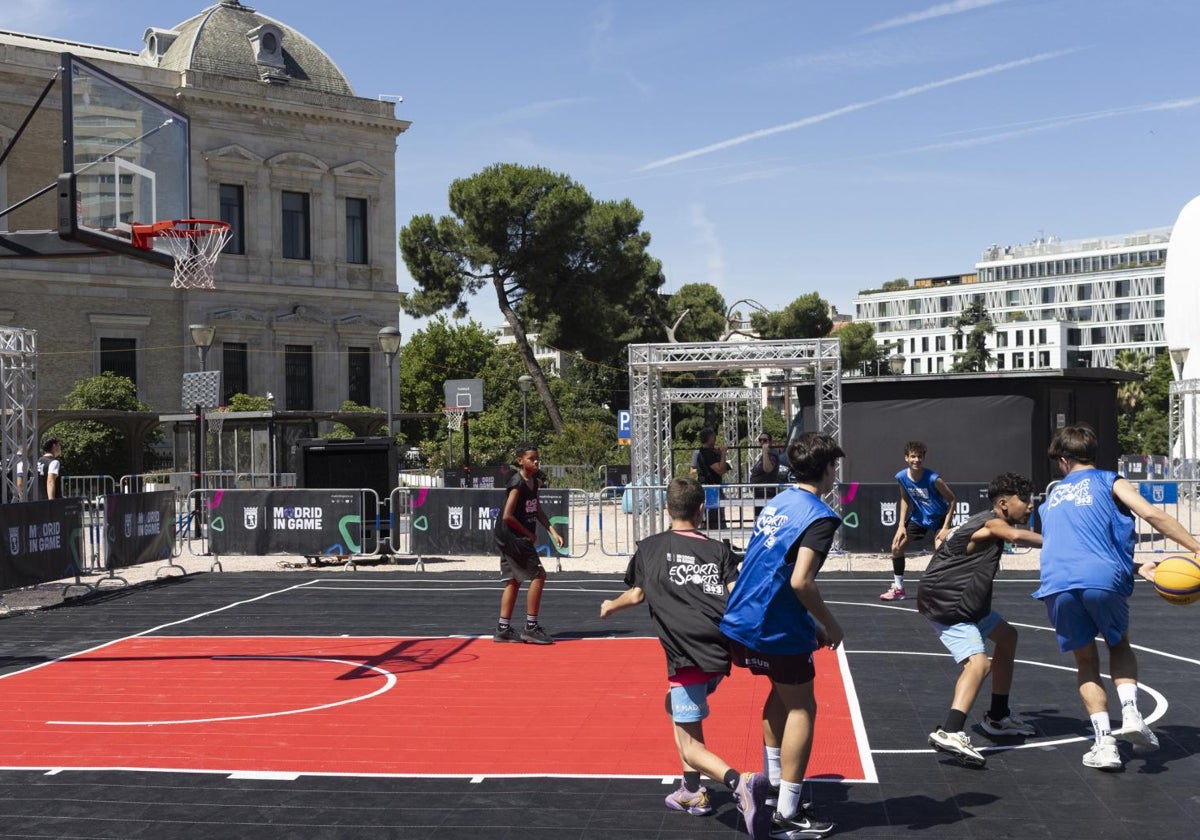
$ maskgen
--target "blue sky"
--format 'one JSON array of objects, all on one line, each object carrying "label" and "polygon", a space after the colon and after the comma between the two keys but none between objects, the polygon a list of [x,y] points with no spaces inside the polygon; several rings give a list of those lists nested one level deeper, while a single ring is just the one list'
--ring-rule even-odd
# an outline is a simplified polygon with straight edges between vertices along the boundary
[{"label": "blue sky", "polygon": [[[813,290],[849,314],[855,293],[893,279],[969,272],[986,246],[1026,243],[1042,235],[1074,239],[1170,226],[1185,203],[1200,192],[1200,84],[1194,39],[1200,28],[1200,4],[1192,0],[738,0],[658,0],[466,2],[263,0],[249,5],[305,34],[332,55],[360,96],[403,95],[397,115],[414,123],[397,145],[398,224],[418,213],[444,214],[449,183],[499,161],[535,164],[568,174],[600,199],[629,199],[642,211],[670,291],[688,282],[712,282],[730,303],[746,297],[775,308]],[[5,0],[0,27],[136,50],[146,26],[170,27],[205,7],[203,2],[128,0],[116,5],[87,0]],[[472,303],[471,315],[491,327],[501,322],[493,301],[481,296]],[[413,286],[401,266],[400,289]]]}]

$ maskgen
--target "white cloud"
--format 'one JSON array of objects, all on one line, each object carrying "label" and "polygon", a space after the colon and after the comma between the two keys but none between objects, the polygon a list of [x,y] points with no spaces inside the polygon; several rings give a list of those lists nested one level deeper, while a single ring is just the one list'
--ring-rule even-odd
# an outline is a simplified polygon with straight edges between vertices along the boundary
[{"label": "white cloud", "polygon": [[1007,1],[1008,0],[952,0],[952,2],[942,3],[921,11],[887,20],[863,30],[864,33],[871,33],[914,24],[946,16],[968,12]]},{"label": "white cloud", "polygon": [[853,103],[822,113],[784,124],[750,132],[722,141],[655,161],[640,167],[638,171],[655,169],[760,139],[810,126],[881,104],[911,97],[963,82],[971,81],[1015,69],[1021,68],[1074,53],[1078,49],[1068,49],[1037,55],[995,65],[936,81],[908,88],[874,99]]},{"label": "white cloud", "polygon": [[698,243],[698,253],[702,256],[705,276],[704,280],[694,282],[706,282],[720,289],[725,279],[726,267],[724,255],[715,224],[708,216],[704,205],[695,202],[688,207],[690,223],[697,233]]},{"label": "white cloud", "polygon": [[535,119],[551,112],[585,103],[588,99],[580,98],[561,98],[557,99],[538,101],[504,111],[492,116],[485,121],[490,124],[508,124]]}]

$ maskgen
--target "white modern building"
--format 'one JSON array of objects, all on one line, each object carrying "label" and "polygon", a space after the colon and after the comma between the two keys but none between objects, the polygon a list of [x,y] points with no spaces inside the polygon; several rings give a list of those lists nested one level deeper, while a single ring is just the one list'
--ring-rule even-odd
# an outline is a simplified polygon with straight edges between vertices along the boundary
[{"label": "white modern building", "polygon": [[1165,350],[1165,266],[1170,229],[1164,229],[1125,235],[1064,242],[1053,236],[1015,247],[989,246],[973,273],[917,280],[908,288],[862,292],[855,299],[856,318],[873,324],[877,342],[903,357],[905,373],[949,372],[969,330],[957,335],[954,322],[970,304],[981,303],[996,326],[988,342],[996,370],[1111,366],[1118,352],[1126,349],[1148,354]]}]

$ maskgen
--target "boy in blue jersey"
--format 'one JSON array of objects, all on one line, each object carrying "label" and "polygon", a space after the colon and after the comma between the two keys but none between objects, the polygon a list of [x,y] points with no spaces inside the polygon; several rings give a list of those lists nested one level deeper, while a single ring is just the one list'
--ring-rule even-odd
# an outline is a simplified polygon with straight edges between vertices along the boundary
[{"label": "boy in blue jersey", "polygon": [[771,679],[771,690],[763,706],[764,756],[770,782],[780,784],[775,814],[771,815],[766,807],[744,810],[748,830],[754,840],[823,837],[833,830],[834,824],[816,819],[810,803],[801,803],[801,791],[812,747],[816,711],[813,653],[820,647],[836,648],[844,638],[842,629],[826,605],[815,581],[842,520],[820,497],[833,489],[838,459],[846,455],[833,438],[812,432],[803,434],[789,446],[787,454],[796,485],[771,498],[756,521],[738,581],[730,595],[721,629],[729,641],[734,664]]},{"label": "boy in blue jersey", "polygon": [[[1060,650],[1074,654],[1079,692],[1094,729],[1095,743],[1083,757],[1084,766],[1111,771],[1123,767],[1115,735],[1131,743],[1136,753],[1156,750],[1159,742],[1138,711],[1138,676],[1136,659],[1129,640],[1129,598],[1134,586],[1134,514],[1190,552],[1200,552],[1200,543],[1175,519],[1145,500],[1134,486],[1114,472],[1096,469],[1097,436],[1087,423],[1060,428],[1053,437],[1048,453],[1065,476],[1048,494],[1039,511],[1044,541],[1041,557],[1041,583],[1033,597],[1043,600],[1056,632]],[[1109,672],[1116,687],[1122,713],[1122,730],[1112,732],[1106,692],[1101,677],[1096,635],[1102,635],[1109,651]],[[1154,564],[1145,564],[1138,572],[1152,581]]]},{"label": "boy in blue jersey", "polygon": [[922,541],[931,532],[935,533],[934,548],[944,540],[950,529],[955,507],[955,497],[938,473],[923,466],[928,447],[921,441],[909,441],[905,446],[905,459],[907,466],[895,476],[900,488],[898,527],[891,546],[894,578],[893,586],[879,596],[882,601],[905,600],[904,578],[906,562],[905,547],[910,543]]}]

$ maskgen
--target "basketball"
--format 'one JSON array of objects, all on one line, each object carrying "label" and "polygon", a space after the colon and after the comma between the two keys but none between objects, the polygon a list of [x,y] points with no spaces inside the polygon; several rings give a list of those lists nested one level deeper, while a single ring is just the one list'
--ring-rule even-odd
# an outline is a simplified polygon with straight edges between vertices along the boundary
[{"label": "basketball", "polygon": [[1200,600],[1200,563],[1194,555],[1173,555],[1159,562],[1155,570],[1154,586],[1159,595],[1171,604],[1184,605]]}]

